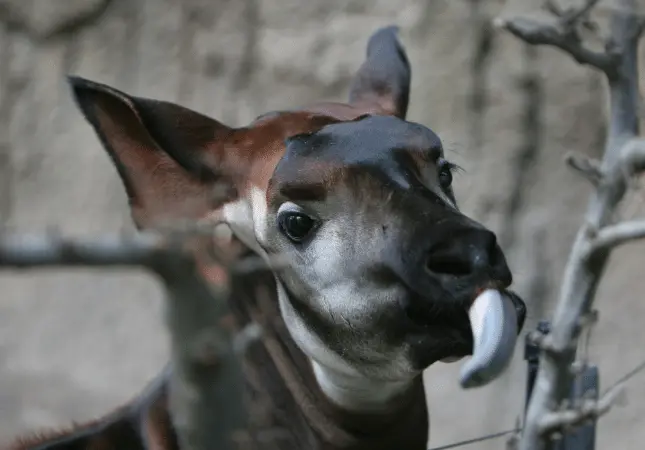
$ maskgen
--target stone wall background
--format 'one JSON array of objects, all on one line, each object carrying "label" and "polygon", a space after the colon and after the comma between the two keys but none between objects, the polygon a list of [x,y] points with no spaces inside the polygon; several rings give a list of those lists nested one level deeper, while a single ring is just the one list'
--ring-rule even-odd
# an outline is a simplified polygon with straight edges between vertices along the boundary
[{"label": "stone wall background", "polygon": [[[473,116],[471,102],[478,23],[467,0],[310,0],[0,0],[0,221],[6,226],[37,230],[52,225],[76,234],[131,228],[124,192],[116,173],[94,134],[73,105],[64,76],[69,73],[107,83],[133,94],[178,102],[232,125],[242,125],[261,113],[322,99],[341,100],[347,95],[348,81],[362,60],[368,36],[381,25],[398,24],[413,67],[413,83],[409,118],[432,127],[446,141],[451,157],[466,169],[454,182],[463,209],[499,232],[516,275],[516,287],[530,303],[529,330],[552,310],[568,251],[586,205],[589,187],[565,168],[561,158],[568,149],[597,156],[603,146],[605,105],[602,78],[554,49],[531,51],[510,35],[495,31],[485,67],[486,115]],[[25,274],[0,273],[0,442],[26,430],[62,425],[102,414],[135,394],[161,367],[169,350],[161,320],[160,288],[143,274],[128,272],[51,271]],[[501,379],[481,391],[461,392],[456,382],[459,365],[436,365],[427,371],[433,446],[513,427],[524,401],[525,366],[520,345],[512,369]],[[601,384],[606,387],[645,357],[642,333],[645,317],[643,245],[617,250],[599,292],[600,323],[593,332],[589,355],[601,368]],[[600,423],[598,449],[640,450],[645,430],[645,375],[630,382],[627,406],[616,409]],[[479,14],[489,15],[537,12],[537,1],[488,1]],[[537,122],[526,119],[526,75],[538,74]],[[643,194],[635,193],[627,201],[621,217],[632,217],[642,212]],[[526,140],[526,124],[539,131],[539,139]],[[504,443],[496,441],[475,446],[483,450],[500,448]]]}]

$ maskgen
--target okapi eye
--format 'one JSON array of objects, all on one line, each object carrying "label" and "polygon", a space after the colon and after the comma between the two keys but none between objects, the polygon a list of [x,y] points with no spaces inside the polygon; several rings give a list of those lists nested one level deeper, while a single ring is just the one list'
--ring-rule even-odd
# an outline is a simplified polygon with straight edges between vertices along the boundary
[{"label": "okapi eye", "polygon": [[316,225],[316,221],[304,213],[291,211],[283,213],[278,216],[278,223],[283,233],[291,240],[295,242],[300,242],[306,238]]},{"label": "okapi eye", "polygon": [[446,189],[450,187],[453,179],[452,172],[453,167],[446,161],[441,161],[439,165],[439,182],[442,188]]}]

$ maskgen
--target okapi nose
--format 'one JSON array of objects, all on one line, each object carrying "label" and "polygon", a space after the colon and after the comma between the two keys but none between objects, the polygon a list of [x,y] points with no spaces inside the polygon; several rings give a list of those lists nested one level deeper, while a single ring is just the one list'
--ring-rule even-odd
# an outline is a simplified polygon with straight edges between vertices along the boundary
[{"label": "okapi nose", "polygon": [[503,254],[497,243],[496,235],[489,230],[477,228],[470,228],[451,234],[449,239],[431,248],[426,258],[426,269],[430,272],[437,275],[465,276],[474,275],[491,275],[503,282],[510,282],[511,275]]}]

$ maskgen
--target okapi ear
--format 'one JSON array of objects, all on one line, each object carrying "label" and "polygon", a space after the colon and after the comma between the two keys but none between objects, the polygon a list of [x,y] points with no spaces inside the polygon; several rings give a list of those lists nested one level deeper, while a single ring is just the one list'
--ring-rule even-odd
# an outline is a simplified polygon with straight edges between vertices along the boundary
[{"label": "okapi ear", "polygon": [[134,221],[140,227],[153,226],[164,220],[201,218],[213,208],[213,185],[223,177],[216,171],[219,143],[233,130],[210,118],[173,103],[134,97],[105,85],[77,77],[68,77],[77,104],[87,120],[92,126],[115,164],[128,195]]},{"label": "okapi ear", "polygon": [[408,106],[411,77],[411,70],[406,53],[399,41],[397,35],[399,29],[395,25],[379,29],[370,37],[367,47],[367,56],[351,83],[349,100],[351,104],[375,103],[388,113],[401,118],[405,118]]}]

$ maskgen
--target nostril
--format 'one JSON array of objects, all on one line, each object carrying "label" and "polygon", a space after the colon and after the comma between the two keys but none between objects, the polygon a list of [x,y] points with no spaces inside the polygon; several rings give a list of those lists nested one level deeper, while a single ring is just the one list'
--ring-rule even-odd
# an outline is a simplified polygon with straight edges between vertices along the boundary
[{"label": "nostril", "polygon": [[472,271],[472,267],[470,261],[446,255],[431,255],[426,262],[426,270],[435,274],[441,274],[457,276],[462,276],[470,274]]},{"label": "nostril", "polygon": [[470,246],[470,252],[473,262],[473,266],[477,268],[495,267],[499,262],[500,258],[500,250],[497,244],[496,234],[488,230],[478,230],[472,234],[472,242]]},{"label": "nostril", "polygon": [[431,273],[440,275],[467,276],[477,273],[486,274],[496,271],[501,267],[505,267],[505,260],[497,243],[496,235],[489,230],[478,228],[469,228],[459,233],[453,233],[452,239],[439,246],[435,246],[427,257],[425,268]]}]

